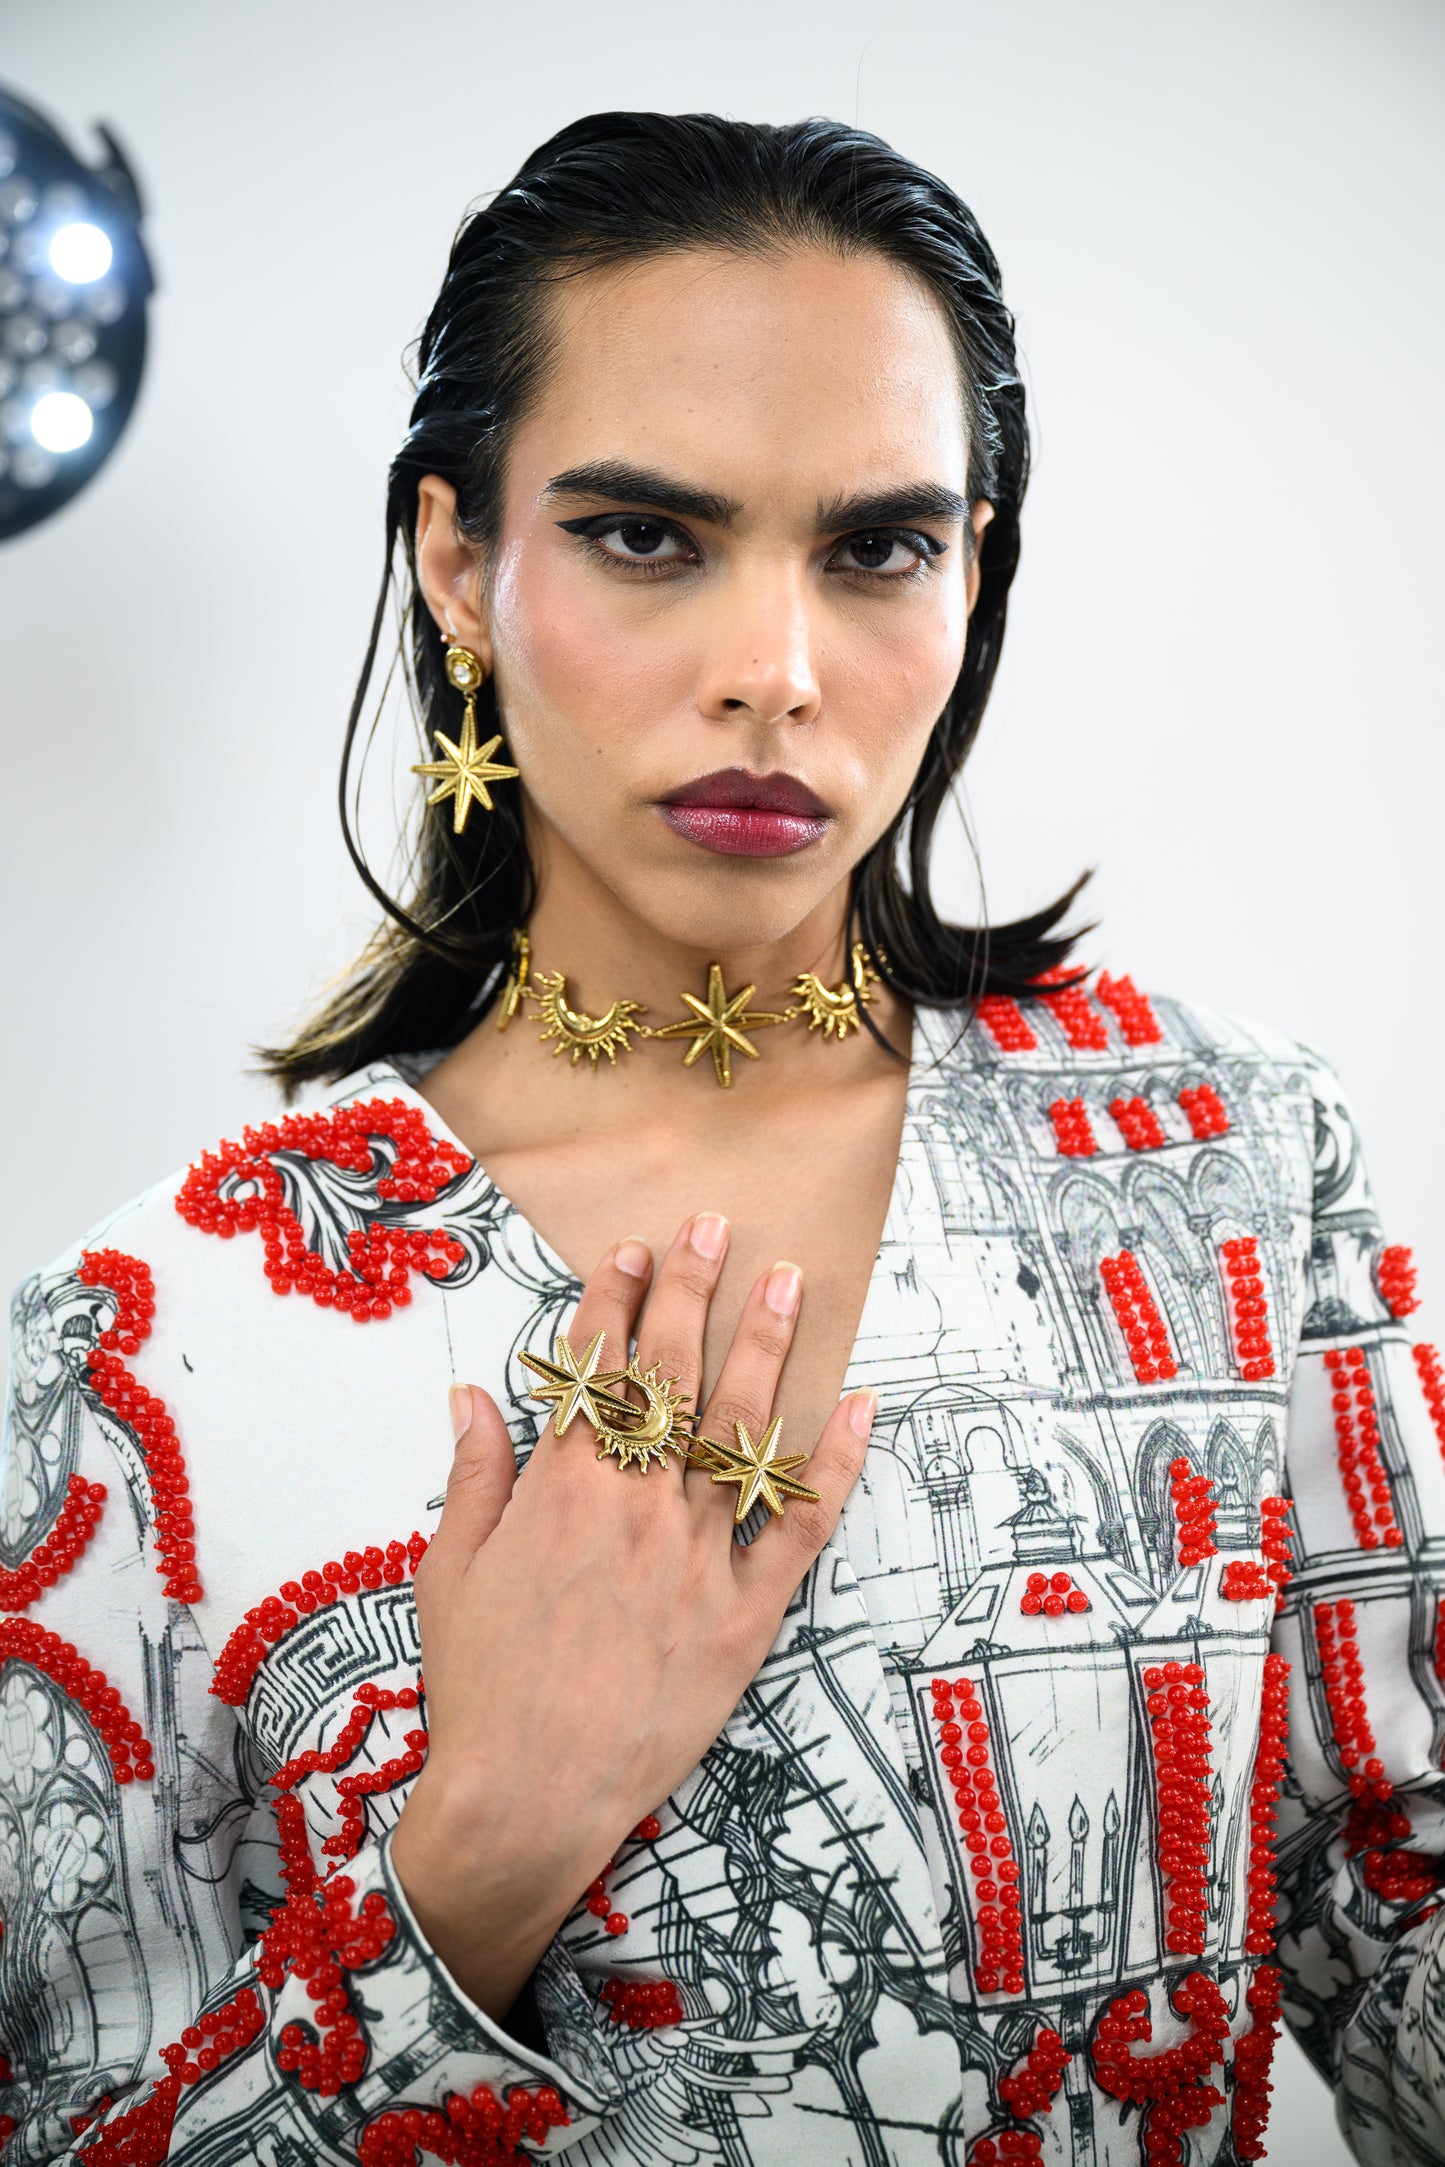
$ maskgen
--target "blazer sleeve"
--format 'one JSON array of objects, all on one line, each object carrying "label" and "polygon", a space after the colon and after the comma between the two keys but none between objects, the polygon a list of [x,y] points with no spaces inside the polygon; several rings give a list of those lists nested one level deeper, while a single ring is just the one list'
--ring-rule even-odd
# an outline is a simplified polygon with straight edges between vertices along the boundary
[{"label": "blazer sleeve", "polygon": [[[27,1280],[15,1298],[0,1502],[0,2124],[9,2158],[218,2164],[268,2158],[357,2162],[373,2167],[413,2153],[400,2116],[408,2110],[496,2131],[506,2156],[520,2160],[579,2140],[620,2089],[579,1982],[554,1946],[531,1983],[544,2047],[509,2037],[461,1994],[426,1945],[392,1873],[385,1840],[321,1880],[297,1794],[277,1793],[254,1760],[233,1710],[211,1692],[215,1672],[187,1601],[165,1590],[156,1572],[153,1473],[123,1415],[93,1390],[89,1356],[106,1328],[103,1293],[73,1269]],[[170,1485],[170,1568],[184,1575],[185,1504]]]},{"label": "blazer sleeve", "polygon": [[1358,2158],[1374,2167],[1445,2161],[1445,1778],[1440,1774],[1445,1731],[1445,1392],[1441,1353],[1417,1301],[1409,1250],[1387,1240],[1374,1205],[1349,1099],[1329,1067],[1309,1055],[1305,1071],[1315,1110],[1313,1226],[1288,1420],[1286,1482],[1293,1499],[1298,1568],[1276,1622],[1273,1647],[1290,1662],[1290,1744],[1279,1818],[1278,1959],[1284,1971],[1284,2014],[1308,2055],[1336,2091],[1339,2121]]}]

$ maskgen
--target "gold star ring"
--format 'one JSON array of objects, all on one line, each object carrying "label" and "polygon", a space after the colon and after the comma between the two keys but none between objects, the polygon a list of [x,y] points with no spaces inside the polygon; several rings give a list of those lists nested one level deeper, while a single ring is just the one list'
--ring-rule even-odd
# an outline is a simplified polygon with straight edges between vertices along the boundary
[{"label": "gold star ring", "polygon": [[[692,1416],[684,1398],[676,1391],[677,1378],[663,1377],[657,1364],[643,1368],[635,1357],[622,1369],[604,1372],[597,1369],[603,1337],[599,1332],[579,1360],[565,1335],[557,1335],[551,1360],[523,1350],[518,1359],[543,1381],[529,1389],[529,1396],[556,1407],[553,1426],[560,1436],[579,1411],[598,1439],[597,1458],[614,1457],[622,1468],[635,1464],[645,1474],[654,1462],[665,1466],[669,1450],[686,1462],[694,1441],[689,1428]],[[608,1387],[634,1387],[641,1396],[641,1404]]]},{"label": "gold star ring", "polygon": [[694,1463],[710,1469],[713,1484],[737,1483],[739,1492],[734,1513],[735,1523],[741,1523],[760,1497],[774,1516],[783,1516],[785,1496],[818,1502],[820,1494],[795,1478],[792,1472],[810,1457],[804,1453],[782,1456],[777,1452],[782,1418],[775,1418],[759,1440],[753,1440],[743,1422],[734,1421],[735,1446],[700,1437],[694,1455]]},{"label": "gold star ring", "polygon": [[591,1341],[579,1361],[565,1335],[556,1336],[551,1361],[523,1350],[519,1360],[544,1381],[529,1390],[529,1396],[555,1406],[553,1428],[561,1437],[578,1412],[594,1430],[599,1430],[603,1418],[598,1402],[604,1396],[600,1388],[621,1379],[622,1372],[597,1373],[604,1336],[600,1331]]}]

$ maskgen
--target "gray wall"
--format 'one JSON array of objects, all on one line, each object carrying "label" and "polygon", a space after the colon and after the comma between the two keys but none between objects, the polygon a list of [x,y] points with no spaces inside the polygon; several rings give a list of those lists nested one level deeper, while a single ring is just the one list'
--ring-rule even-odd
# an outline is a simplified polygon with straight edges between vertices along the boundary
[{"label": "gray wall", "polygon": [[[857,118],[949,177],[974,205],[1003,262],[1032,387],[1040,450],[1006,660],[968,789],[994,916],[1029,906],[1096,864],[1094,956],[1144,983],[1278,1023],[1334,1056],[1356,1093],[1392,1238],[1414,1243],[1427,1291],[1445,1305],[1445,1155],[1439,1150],[1442,706],[1438,635],[1445,480],[1439,383],[1445,16],[1425,0],[1090,1],[854,0],[432,8],[168,0],[7,0],[0,12],[0,76],[72,126],[112,120],[142,171],[160,283],[150,376],[128,440],[98,483],[52,523],[0,552],[5,1187],[0,1274],[7,1284],[117,1202],[269,1104],[243,1072],[250,1043],[283,1030],[367,923],[332,817],[333,761],[377,581],[383,469],[406,412],[399,352],[419,327],[463,205],[501,183],[532,144],[581,110],[621,105]],[[1283,2053],[1271,2161],[1313,2167],[1344,2159],[1323,2086]],[[978,897],[958,834],[945,850],[944,894],[966,912]]]}]

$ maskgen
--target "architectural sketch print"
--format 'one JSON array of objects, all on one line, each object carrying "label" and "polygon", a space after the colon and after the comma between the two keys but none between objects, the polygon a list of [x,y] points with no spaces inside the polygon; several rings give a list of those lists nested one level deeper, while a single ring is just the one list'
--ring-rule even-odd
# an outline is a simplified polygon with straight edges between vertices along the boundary
[{"label": "architectural sketch print", "polygon": [[[884,2167],[1226,2163],[1261,2156],[1269,2055],[1282,2016],[1341,2095],[1353,2142],[1368,2161],[1445,2160],[1430,2073],[1445,2044],[1438,1944],[1445,1922],[1445,1370],[1418,1323],[1409,1253],[1378,1226],[1345,1094],[1307,1049],[1104,977],[1021,1006],[985,1000],[970,1027],[920,1014],[895,1188],[847,1379],[880,1395],[867,1467],[755,1680],[700,1766],[630,1834],[567,1919],[506,2030],[474,2011],[430,1954],[390,1868],[389,1834],[426,1755],[425,1693],[411,1575],[437,1520],[441,1483],[425,1424],[451,1374],[489,1385],[524,1462],[539,1432],[520,1353],[564,1329],[578,1284],[391,1065],[348,1079],[315,1108],[225,1145],[106,1224],[104,1249],[154,1290],[154,1332],[125,1351],[128,1382],[101,1390],[93,1353],[119,1316],[82,1244],[17,1292],[0,1532],[14,1608],[0,1616],[0,2104],[13,2158],[383,2166],[407,2157]],[[179,1601],[153,1569],[160,1543],[206,1594]]]}]

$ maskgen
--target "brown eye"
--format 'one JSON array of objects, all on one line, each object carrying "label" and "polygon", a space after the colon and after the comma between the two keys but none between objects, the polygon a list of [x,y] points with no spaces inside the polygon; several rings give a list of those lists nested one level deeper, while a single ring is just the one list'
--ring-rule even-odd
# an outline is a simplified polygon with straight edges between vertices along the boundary
[{"label": "brown eye", "polygon": [[872,571],[882,570],[889,567],[889,562],[899,545],[896,537],[889,535],[865,534],[851,539],[846,546],[860,568]]},{"label": "brown eye", "polygon": [[594,539],[612,554],[625,560],[668,561],[682,555],[679,538],[674,530],[659,520],[643,517],[616,520],[608,527],[594,530]]},{"label": "brown eye", "polygon": [[846,538],[838,545],[831,563],[841,572],[876,576],[885,579],[906,577],[921,570],[928,561],[942,554],[946,545],[929,536],[911,531],[893,530],[865,530]]}]

